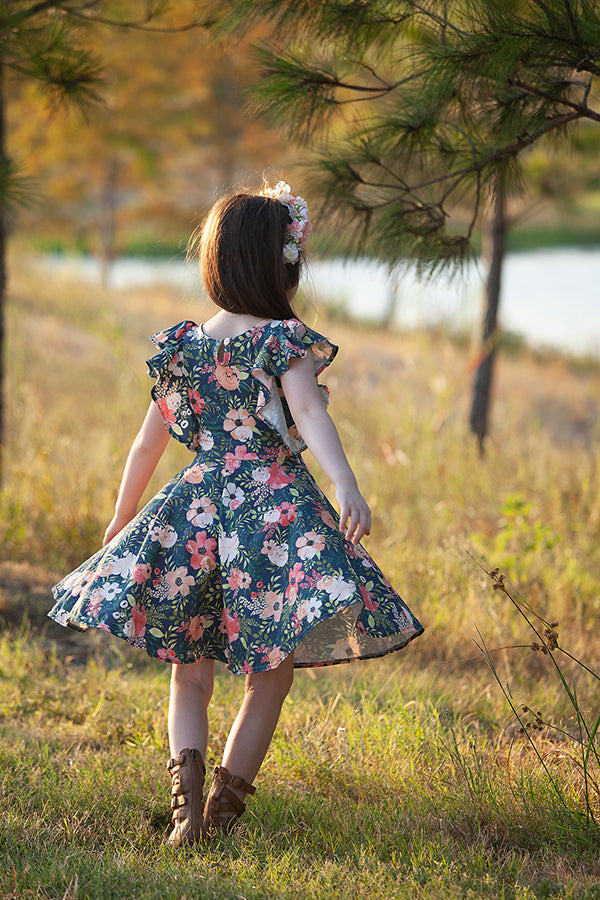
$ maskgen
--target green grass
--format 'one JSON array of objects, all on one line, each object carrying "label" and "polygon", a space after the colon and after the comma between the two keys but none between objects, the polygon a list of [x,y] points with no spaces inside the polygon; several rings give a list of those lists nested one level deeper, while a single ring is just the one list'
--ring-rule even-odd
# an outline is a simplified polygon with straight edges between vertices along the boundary
[{"label": "green grass", "polygon": [[[517,352],[498,360],[491,441],[483,462],[466,430],[471,378],[470,349],[438,334],[404,336],[315,319],[309,303],[307,318],[343,348],[327,375],[334,418],[375,517],[369,549],[427,627],[425,635],[401,653],[363,664],[299,672],[240,831],[205,848],[171,851],[163,841],[169,824],[166,723],[169,669],[101,634],[78,635],[45,620],[51,583],[96,549],[109,519],[123,462],[148,402],[147,335],[185,317],[202,319],[207,307],[164,290],[111,292],[66,281],[52,282],[18,254],[13,258],[8,328],[8,446],[0,508],[0,792],[0,897],[49,898],[427,898],[600,898],[599,796],[592,791],[592,819],[585,817],[584,782],[577,747],[560,732],[577,733],[577,718],[554,673],[550,657],[530,650],[531,637],[509,601],[472,559],[499,566],[549,621],[559,620],[560,644],[595,668],[600,655],[597,625],[600,602],[600,467],[598,449],[599,366]],[[244,684],[220,671],[212,707],[209,761],[218,761]],[[493,666],[514,702],[543,713],[544,726],[526,739],[475,644],[479,632],[492,652]],[[599,714],[596,681],[565,660],[565,677],[576,686],[580,713],[593,723]],[[172,444],[148,491],[156,490],[188,458],[185,450]],[[559,799],[547,770],[563,787]]]},{"label": "green grass", "polygon": [[[1,852],[11,865],[0,879],[2,891],[21,897],[312,897],[436,898],[441,897],[593,897],[600,867],[595,840],[556,809],[555,799],[523,746],[512,752],[522,760],[508,764],[507,748],[490,720],[490,702],[479,698],[470,714],[454,709],[453,698],[431,693],[421,678],[412,678],[409,658],[390,658],[373,666],[346,666],[333,671],[299,674],[259,780],[259,790],[237,835],[198,849],[170,850],[163,841],[168,827],[165,716],[167,678],[163,666],[98,644],[85,666],[69,663],[26,635],[17,633],[0,643],[0,663],[4,677],[14,674],[13,689],[3,694],[0,755],[3,778]],[[210,757],[218,758],[241,686],[231,676],[217,678]]]}]

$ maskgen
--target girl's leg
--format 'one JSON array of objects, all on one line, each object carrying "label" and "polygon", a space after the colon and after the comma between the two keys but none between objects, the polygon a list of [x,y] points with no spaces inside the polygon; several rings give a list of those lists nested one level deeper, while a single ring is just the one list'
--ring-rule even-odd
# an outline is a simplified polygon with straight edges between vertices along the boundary
[{"label": "girl's leg", "polygon": [[[293,654],[289,654],[277,668],[263,672],[248,675],[246,679],[244,700],[233,725],[226,744],[222,765],[233,775],[238,776],[248,783],[252,783],[264,759],[278,721],[282,705],[291,687],[293,680]],[[245,793],[235,791],[242,799]]]},{"label": "girl's leg", "polygon": [[208,707],[212,694],[214,679],[214,661],[207,659],[201,659],[191,664],[176,664],[172,666],[168,723],[169,740],[171,756],[175,757],[187,748],[199,750],[204,761],[206,757],[208,734]]}]

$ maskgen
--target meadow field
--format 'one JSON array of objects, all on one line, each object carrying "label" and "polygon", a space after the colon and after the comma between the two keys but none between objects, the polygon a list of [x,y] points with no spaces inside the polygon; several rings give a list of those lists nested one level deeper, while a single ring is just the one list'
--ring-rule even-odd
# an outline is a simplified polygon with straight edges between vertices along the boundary
[{"label": "meadow field", "polygon": [[[334,319],[304,298],[302,317],[342,347],[324,380],[331,389],[331,411],[375,519],[366,546],[427,628],[424,635],[400,653],[369,662],[299,672],[240,830],[205,847],[172,850],[164,843],[170,821],[166,725],[169,668],[100,633],[77,635],[46,620],[51,585],[95,550],[110,519],[124,459],[149,403],[148,335],[180,320],[206,318],[206,303],[162,287],[118,292],[51,277],[19,250],[13,252],[7,325],[7,439],[0,504],[0,898],[178,898],[283,898],[401,898],[405,900],[600,898],[600,630],[600,458],[599,453],[600,363],[537,355],[508,345],[498,361],[490,442],[482,460],[467,427],[474,353],[468,342],[437,334],[394,334]],[[220,670],[212,706],[209,765],[218,760],[244,684]],[[186,463],[189,453],[172,442],[149,488],[148,496]]]}]

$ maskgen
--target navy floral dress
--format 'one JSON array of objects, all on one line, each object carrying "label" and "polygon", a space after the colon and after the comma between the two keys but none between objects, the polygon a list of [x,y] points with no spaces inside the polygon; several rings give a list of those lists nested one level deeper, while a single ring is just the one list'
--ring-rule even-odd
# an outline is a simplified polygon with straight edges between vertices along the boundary
[{"label": "navy floral dress", "polygon": [[[233,339],[212,339],[191,321],[184,322],[151,338],[159,351],[147,363],[156,381],[151,393],[172,436],[187,445],[195,457],[109,543],[52,589],[56,603],[49,614],[56,622],[82,630],[97,626],[167,662],[188,663],[206,657],[223,661],[234,673],[252,673],[276,667],[292,650],[296,667],[318,666],[378,656],[403,647],[424,630],[362,546],[347,542],[337,527],[337,514],[307,469],[300,454],[304,445],[292,420],[278,380],[293,358],[312,354],[316,376],[333,360],[338,348],[296,319],[263,322]],[[325,403],[328,391],[320,387]]]}]

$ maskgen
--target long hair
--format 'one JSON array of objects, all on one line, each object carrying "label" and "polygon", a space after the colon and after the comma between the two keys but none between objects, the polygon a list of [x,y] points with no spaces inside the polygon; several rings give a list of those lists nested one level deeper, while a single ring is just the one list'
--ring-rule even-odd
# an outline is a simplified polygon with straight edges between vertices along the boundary
[{"label": "long hair", "polygon": [[188,249],[188,259],[198,254],[201,275],[206,291],[215,304],[228,312],[280,319],[295,317],[288,298],[288,292],[298,284],[303,255],[293,265],[284,261],[283,250],[286,228],[291,221],[290,213],[283,204],[271,198],[245,193],[237,193],[222,198],[212,208],[203,226],[192,235]]}]

